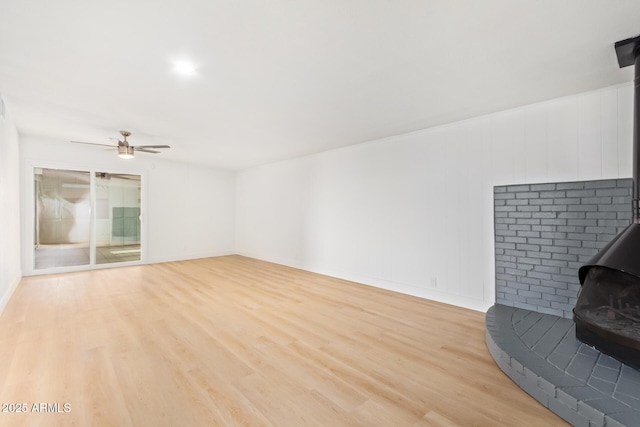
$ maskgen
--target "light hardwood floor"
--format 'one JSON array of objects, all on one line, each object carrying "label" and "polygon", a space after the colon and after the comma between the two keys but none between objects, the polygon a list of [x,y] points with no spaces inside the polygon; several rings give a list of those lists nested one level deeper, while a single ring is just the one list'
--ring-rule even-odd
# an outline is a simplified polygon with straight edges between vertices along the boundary
[{"label": "light hardwood floor", "polygon": [[70,404],[69,413],[0,413],[1,426],[228,426],[245,425],[282,426],[499,426],[549,426],[566,424],[511,382],[496,366],[484,345],[484,314],[243,257],[233,256],[179,262],[24,278],[0,318],[0,403],[26,403],[30,412],[34,403]]}]

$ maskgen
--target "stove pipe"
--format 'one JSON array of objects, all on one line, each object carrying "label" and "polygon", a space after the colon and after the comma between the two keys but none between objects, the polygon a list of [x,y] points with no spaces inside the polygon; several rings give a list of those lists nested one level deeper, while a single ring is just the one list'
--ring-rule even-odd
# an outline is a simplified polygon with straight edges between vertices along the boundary
[{"label": "stove pipe", "polygon": [[583,285],[590,268],[596,266],[604,267],[630,274],[640,279],[640,160],[640,65],[640,36],[617,42],[615,48],[620,68],[635,65],[634,94],[634,106],[633,121],[634,125],[633,138],[633,163],[632,178],[633,182],[632,197],[632,223],[609,243],[586,264],[579,269],[579,280]]}]

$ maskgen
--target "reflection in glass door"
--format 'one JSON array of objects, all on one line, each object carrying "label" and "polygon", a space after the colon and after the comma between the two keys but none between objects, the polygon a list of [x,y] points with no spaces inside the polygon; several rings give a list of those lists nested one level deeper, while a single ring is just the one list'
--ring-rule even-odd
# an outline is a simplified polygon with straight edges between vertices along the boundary
[{"label": "reflection in glass door", "polygon": [[91,211],[90,176],[89,172],[35,168],[34,172],[35,196],[34,263],[36,269],[66,266],[86,265],[90,263]]},{"label": "reflection in glass door", "polygon": [[140,175],[116,174],[101,172],[95,172],[96,200],[96,264],[131,261],[140,260]]},{"label": "reflection in glass door", "polygon": [[92,176],[91,172],[40,168],[34,168],[34,269],[39,270],[53,268],[136,261],[141,260],[141,232],[140,228],[141,200],[141,177],[137,175],[97,172]]}]

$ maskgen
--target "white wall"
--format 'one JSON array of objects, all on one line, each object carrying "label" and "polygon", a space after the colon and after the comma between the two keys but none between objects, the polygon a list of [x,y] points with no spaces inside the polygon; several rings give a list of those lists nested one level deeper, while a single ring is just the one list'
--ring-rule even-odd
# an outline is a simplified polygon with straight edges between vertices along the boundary
[{"label": "white wall", "polygon": [[211,169],[195,165],[163,160],[162,154],[154,155],[137,154],[134,160],[122,160],[113,152],[107,152],[98,147],[87,146],[33,136],[22,136],[20,156],[21,164],[21,204],[25,220],[22,225],[23,256],[22,267],[25,275],[33,273],[31,266],[32,237],[31,206],[32,170],[33,166],[64,169],[140,174],[143,182],[142,204],[143,220],[141,224],[144,262],[159,262],[229,254],[235,252],[235,172]]},{"label": "white wall", "polygon": [[235,253],[235,191],[236,173],[212,169],[188,164],[172,162],[155,162],[157,167],[149,169],[149,203],[148,207],[149,235],[148,246],[150,251],[149,262],[156,262],[179,259],[185,259],[224,255]]},{"label": "white wall", "polygon": [[633,86],[627,84],[502,112],[466,121],[241,171],[237,183],[237,251],[241,254],[484,311],[495,299],[492,195],[494,185],[617,178],[631,176]]},{"label": "white wall", "polygon": [[0,118],[0,315],[21,278],[20,257],[20,240],[19,183],[19,159],[18,132],[8,116],[4,119]]}]

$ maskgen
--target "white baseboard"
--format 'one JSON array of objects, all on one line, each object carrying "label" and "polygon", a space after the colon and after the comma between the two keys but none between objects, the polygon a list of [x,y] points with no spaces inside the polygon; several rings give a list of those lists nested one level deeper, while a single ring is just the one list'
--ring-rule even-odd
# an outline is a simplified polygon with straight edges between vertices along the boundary
[{"label": "white baseboard", "polygon": [[426,289],[406,284],[398,283],[380,279],[360,276],[346,272],[330,271],[303,265],[298,263],[280,259],[262,257],[246,252],[241,251],[237,254],[244,256],[308,271],[315,273],[350,281],[413,296],[469,309],[482,312],[486,312],[490,307],[494,305],[494,301],[487,301],[480,299],[450,293],[439,290],[431,289]]},{"label": "white baseboard", "polygon": [[152,257],[147,258],[145,262],[147,264],[151,264],[169,262],[190,260],[193,259],[197,259],[215,257],[233,255],[237,253],[234,251],[222,251],[220,252],[200,253],[179,255],[179,256]]},{"label": "white baseboard", "polygon": [[337,272],[329,272],[308,270],[321,274],[371,286],[417,297],[482,312],[486,312],[494,303],[474,298],[431,289],[426,289],[406,284],[393,282],[385,280],[359,276],[347,273]]},{"label": "white baseboard", "polygon": [[21,276],[18,276],[11,284],[0,300],[0,316],[1,316],[9,301],[11,297],[15,291],[22,278]]}]

